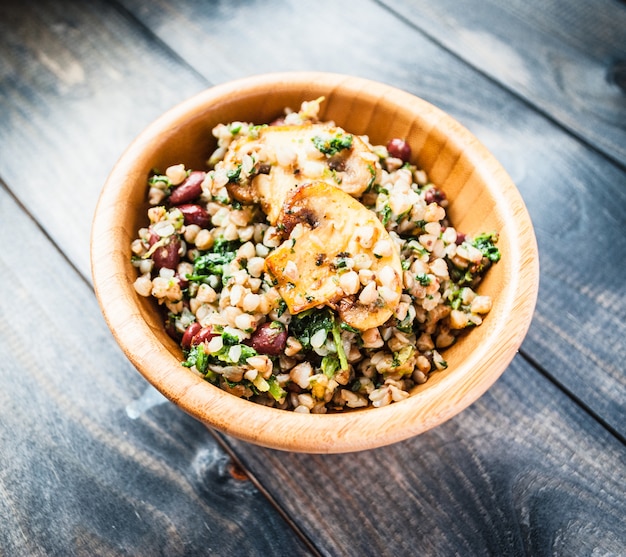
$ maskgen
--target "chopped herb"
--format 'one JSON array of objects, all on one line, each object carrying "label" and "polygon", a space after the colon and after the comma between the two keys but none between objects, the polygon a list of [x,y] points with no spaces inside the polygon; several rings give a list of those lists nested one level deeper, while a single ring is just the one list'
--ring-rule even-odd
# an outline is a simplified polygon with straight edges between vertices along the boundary
[{"label": "chopped herb", "polygon": [[449,295],[447,302],[453,309],[457,310],[461,308],[463,295],[463,288],[458,288]]},{"label": "chopped herb", "polygon": [[321,366],[320,367],[323,373],[331,380],[340,368],[341,365],[337,354],[328,354],[322,358]]},{"label": "chopped herb", "polygon": [[357,334],[360,334],[360,331],[354,327],[342,321],[340,324],[340,328],[347,331]]},{"label": "chopped herb", "polygon": [[239,181],[241,173],[242,168],[242,164],[239,164],[236,169],[232,169],[227,171],[226,173],[228,180],[229,183],[236,183]]},{"label": "chopped herb", "polygon": [[[241,339],[236,335],[224,331],[221,333],[223,345],[222,348],[218,351],[209,355],[210,361],[221,365],[225,364],[230,365],[241,365],[245,364],[248,358],[258,355],[257,351],[253,348],[247,345],[241,343]],[[240,347],[239,357],[234,361],[231,357],[231,349],[236,346]]]},{"label": "chopped herb", "polygon": [[408,313],[407,315],[403,320],[396,324],[396,328],[400,331],[405,333],[410,334],[413,332],[413,320],[412,320],[410,315]]},{"label": "chopped herb", "polygon": [[343,169],[332,168],[328,168],[326,169],[325,169],[322,175],[324,178],[328,178],[333,180],[337,185],[341,185],[342,181],[342,177],[337,171]]},{"label": "chopped herb", "polygon": [[[254,395],[258,395],[261,393],[260,392],[254,383],[248,380],[244,379],[238,384],[244,386],[252,391]],[[237,385],[236,383],[232,385],[231,386],[231,387]],[[225,382],[229,383],[226,379]]]},{"label": "chopped herb", "polygon": [[340,320],[336,318],[332,310],[325,308],[321,309],[313,308],[293,316],[290,325],[290,334],[297,338],[305,350],[312,350],[311,338],[321,330],[325,331],[327,335],[332,334],[337,356],[339,360],[340,368],[344,370],[348,369],[348,364],[347,359],[341,338],[341,333]]},{"label": "chopped herb", "polygon": [[329,309],[321,309],[313,308],[295,315],[290,322],[290,334],[297,338],[305,350],[311,350],[312,347],[310,341],[314,334],[322,329],[329,333],[331,332],[334,326],[335,318],[333,312]]},{"label": "chopped herb", "polygon": [[229,205],[231,202],[229,197],[227,196],[212,196],[212,199],[223,205]]},{"label": "chopped herb", "polygon": [[240,343],[241,339],[237,335],[230,333],[226,331],[222,331],[221,334],[222,339],[224,346],[233,346]]},{"label": "chopped herb", "polygon": [[495,245],[498,240],[498,234],[494,231],[489,233],[482,233],[475,237],[472,243],[473,246],[480,250],[484,257],[488,258],[492,262],[497,262],[501,259],[501,254],[499,250]]},{"label": "chopped herb", "polygon": [[335,137],[329,138],[324,138],[320,136],[314,136],[312,139],[313,143],[318,150],[322,153],[329,156],[333,156],[345,149],[351,149],[354,137],[350,134],[344,134],[338,133]]},{"label": "chopped herb", "polygon": [[267,124],[261,124],[257,125],[249,126],[248,135],[251,139],[256,139],[260,136],[260,132],[263,128],[267,127]]},{"label": "chopped herb", "polygon": [[194,261],[193,273],[186,276],[187,279],[193,281],[203,281],[213,275],[225,277],[228,265],[235,257],[239,241],[227,241],[222,237],[218,237],[210,251],[201,253]]},{"label": "chopped herb", "polygon": [[209,362],[208,355],[204,352],[204,347],[201,343],[192,347],[187,355],[186,360],[181,364],[186,367],[190,367],[195,366],[199,373],[205,375]]},{"label": "chopped herb", "polygon": [[223,236],[219,236],[215,241],[211,251],[218,253],[226,254],[228,252],[234,252],[240,247],[241,243],[239,240],[226,240]]},{"label": "chopped herb", "polygon": [[156,174],[158,175],[154,175],[149,178],[148,183],[151,186],[157,186],[157,184],[164,184],[168,189],[173,186],[172,185],[171,180],[165,175],[160,175]]},{"label": "chopped herb", "polygon": [[367,186],[366,191],[367,192],[371,191],[371,189],[377,187],[375,186],[376,174],[376,169],[374,165],[370,164],[368,164],[368,169],[370,173],[370,179]]},{"label": "chopped herb", "polygon": [[385,204],[381,212],[381,221],[384,226],[388,225],[387,224],[390,220],[392,216],[392,211],[389,205]]},{"label": "chopped herb", "polygon": [[346,270],[348,267],[348,259],[350,259],[350,253],[346,252],[339,252],[333,261],[332,266],[335,270]]},{"label": "chopped herb", "polygon": [[341,338],[340,328],[338,319],[334,319],[332,331],[333,338],[336,348],[340,363],[341,370],[348,370],[348,365],[347,359]]},{"label": "chopped herb", "polygon": [[189,280],[196,281],[200,281],[212,275],[216,275],[223,276],[225,273],[225,268],[235,257],[235,252],[223,254],[210,252],[199,256],[195,259],[193,273],[185,277]]},{"label": "chopped herb", "polygon": [[406,247],[415,252],[420,256],[426,255],[430,253],[416,240],[412,239],[412,240],[408,241],[406,245]]},{"label": "chopped herb", "polygon": [[409,359],[413,356],[414,351],[414,347],[410,345],[405,346],[398,351],[393,353],[392,367],[399,367],[407,363]]},{"label": "chopped herb", "polygon": [[244,364],[247,360],[247,359],[252,357],[258,355],[257,351],[253,348],[244,344],[241,344],[242,351],[240,357],[237,361],[232,363]]},{"label": "chopped herb", "polygon": [[275,376],[271,375],[267,381],[269,385],[269,393],[276,401],[280,402],[286,397],[287,393],[279,384]]},{"label": "chopped herb", "polygon": [[415,275],[415,280],[417,280],[422,286],[426,286],[430,285],[432,281],[431,277],[424,273],[419,273]]},{"label": "chopped herb", "polygon": [[475,277],[471,270],[467,270],[461,269],[453,265],[450,269],[450,278],[456,283],[460,286],[469,285],[473,283],[475,279]]},{"label": "chopped herb", "polygon": [[278,302],[278,306],[276,310],[277,316],[279,317],[283,315],[287,308],[287,305],[285,301],[281,298]]}]

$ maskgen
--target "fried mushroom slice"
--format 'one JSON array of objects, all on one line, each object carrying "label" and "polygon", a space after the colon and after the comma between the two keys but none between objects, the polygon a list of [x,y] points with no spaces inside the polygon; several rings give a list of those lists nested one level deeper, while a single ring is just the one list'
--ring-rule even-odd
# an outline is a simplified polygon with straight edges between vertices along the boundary
[{"label": "fried mushroom slice", "polygon": [[372,184],[381,170],[378,158],[361,138],[333,125],[325,124],[305,124],[301,125],[268,126],[257,130],[256,135],[239,138],[230,145],[221,164],[231,177],[227,189],[233,198],[244,203],[259,202],[271,224],[276,224],[282,206],[289,193],[302,184],[314,181],[324,181],[333,184],[350,195],[358,197]]},{"label": "fried mushroom slice", "polygon": [[402,272],[399,254],[386,230],[375,214],[337,186],[321,181],[299,186],[290,192],[277,218],[277,226],[284,229],[286,240],[266,258],[266,269],[274,279],[277,288],[293,315],[314,307],[327,306],[337,310],[342,320],[356,329],[363,331],[382,325],[391,317],[399,302],[402,291]]}]

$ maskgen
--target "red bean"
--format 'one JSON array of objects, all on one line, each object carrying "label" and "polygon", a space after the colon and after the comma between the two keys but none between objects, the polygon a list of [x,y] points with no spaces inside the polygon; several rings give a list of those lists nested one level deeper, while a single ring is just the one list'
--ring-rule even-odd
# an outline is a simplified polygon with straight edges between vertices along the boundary
[{"label": "red bean", "polygon": [[286,344],[288,334],[286,328],[278,321],[265,323],[258,328],[252,335],[249,342],[250,346],[256,350],[259,354],[274,355],[280,355],[284,351]]},{"label": "red bean", "polygon": [[148,242],[150,246],[152,246],[158,241],[162,238],[157,234],[151,229],[150,228]]},{"label": "red bean", "polygon": [[424,193],[424,198],[427,203],[431,203],[435,202],[439,204],[447,198],[444,192],[436,188],[430,188]]},{"label": "red bean", "polygon": [[289,381],[285,387],[288,392],[292,392],[298,394],[303,393],[304,389],[302,388],[294,382],[293,381]]},{"label": "red bean", "polygon": [[457,232],[456,241],[454,242],[458,245],[461,245],[466,239],[466,235],[465,233]]},{"label": "red bean", "polygon": [[191,339],[191,345],[196,345],[206,341],[210,341],[213,337],[218,336],[213,330],[211,326],[202,327]]},{"label": "red bean", "polygon": [[211,222],[211,218],[207,211],[200,205],[196,204],[181,204],[176,207],[183,213],[184,218],[184,222],[186,225],[195,224],[203,228],[207,228]]},{"label": "red bean", "polygon": [[178,331],[176,329],[175,325],[173,321],[168,319],[165,324],[165,330],[168,335],[173,339],[177,341],[180,339],[180,335]]},{"label": "red bean", "polygon": [[176,272],[175,276],[178,280],[179,285],[181,289],[183,289],[187,288],[189,284],[189,280],[184,276]]},{"label": "red bean", "polygon": [[154,266],[157,271],[163,268],[176,269],[180,261],[180,257],[179,250],[181,246],[180,239],[176,236],[170,236],[165,244],[157,248],[152,255],[152,259],[154,263]]},{"label": "red bean", "polygon": [[187,328],[184,333],[182,337],[181,344],[184,349],[189,349],[191,346],[193,337],[202,329],[201,325],[197,322],[192,322]]},{"label": "red bean", "polygon": [[390,156],[400,159],[404,162],[409,162],[411,155],[411,148],[407,142],[399,138],[394,138],[389,141],[387,145],[387,150]]},{"label": "red bean", "polygon": [[202,192],[201,185],[206,175],[206,173],[202,171],[192,171],[188,177],[170,193],[169,202],[173,205],[177,205],[190,202],[199,197]]}]

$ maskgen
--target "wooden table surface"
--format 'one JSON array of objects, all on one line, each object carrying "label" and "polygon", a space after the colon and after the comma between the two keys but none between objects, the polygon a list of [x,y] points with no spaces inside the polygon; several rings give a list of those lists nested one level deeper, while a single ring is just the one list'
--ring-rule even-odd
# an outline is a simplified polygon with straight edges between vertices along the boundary
[{"label": "wooden table surface", "polygon": [[[626,4],[616,0],[364,0],[303,2],[296,0],[158,0],[2,0],[0,12],[0,556],[77,555],[330,555],[334,556],[469,555],[626,555]],[[386,448],[347,455],[315,456],[271,451],[213,433],[177,409],[144,381],[122,354],[104,322],[92,289],[89,254],[90,222],[103,181],[127,144],[160,113],[205,88],[239,77],[282,70],[323,70],[380,80],[427,99],[463,123],[496,155],[518,186],[534,222],[540,252],[541,282],[537,307],[527,338],[505,374],[482,398],[452,420],[420,436]]]}]

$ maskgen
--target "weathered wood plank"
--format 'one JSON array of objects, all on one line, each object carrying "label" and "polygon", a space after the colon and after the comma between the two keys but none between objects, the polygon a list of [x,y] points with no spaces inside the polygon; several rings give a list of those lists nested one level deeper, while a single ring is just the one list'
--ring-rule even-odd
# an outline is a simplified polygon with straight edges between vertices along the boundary
[{"label": "weathered wood plank", "polygon": [[[530,358],[614,428],[626,437],[626,385],[620,363],[626,361],[626,343],[616,342],[626,334],[626,286],[618,270],[626,259],[626,173],[515,97],[445,51],[385,9],[363,2],[357,11],[343,3],[321,1],[303,17],[299,2],[287,0],[256,4],[254,12],[237,4],[218,3],[209,8],[192,1],[179,2],[163,1],[159,8],[134,0],[122,0],[127,7],[196,70],[214,83],[253,73],[277,70],[320,69],[354,74],[383,81],[415,93],[446,110],[473,131],[498,157],[516,182],[528,206],[536,228],[541,257],[541,286],[537,314],[524,347]],[[270,20],[277,33],[268,33],[253,22]],[[322,40],[318,30],[327,29]]]},{"label": "weathered wood plank", "polygon": [[503,2],[496,0],[474,0],[429,2],[424,0],[381,0],[388,6],[427,35],[459,57],[541,110],[566,128],[622,165],[626,166],[626,22],[626,5],[616,0],[604,0],[569,2],[558,0],[518,0]]},{"label": "weathered wood plank", "polygon": [[0,175],[85,276],[89,276],[89,239],[91,218],[102,186],[111,168],[126,146],[148,123],[174,104],[206,87],[206,81],[184,66],[164,48],[150,40],[131,18],[102,1],[88,2],[71,1],[10,1],[0,3],[0,121]]},{"label": "weathered wood plank", "polygon": [[289,554],[307,555],[306,546],[255,486],[233,468],[233,462],[207,430],[158,394],[139,376],[113,342],[90,288],[10,197],[0,187],[0,289],[3,293],[0,309],[0,448],[0,554],[13,556],[62,555],[269,555],[279,545]]},{"label": "weathered wood plank", "polygon": [[[260,482],[270,486],[274,497],[297,521],[324,554],[354,556],[441,555],[621,555],[626,545],[624,483],[626,479],[626,448],[518,356],[496,385],[474,405],[449,422],[414,439],[381,449],[349,455],[287,455],[270,450],[258,450],[237,441],[231,442],[246,466],[253,470]],[[301,510],[302,501],[315,501],[304,514]]]},{"label": "weathered wood plank", "polygon": [[[326,69],[377,78],[417,93],[452,113],[480,136],[513,173],[535,219],[542,256],[542,287],[537,316],[523,350],[618,430],[624,427],[623,342],[624,288],[617,261],[625,260],[624,174],[556,127],[372,3],[357,11],[343,3],[324,2],[311,11],[300,3],[143,4],[135,12],[186,60],[193,47],[199,78],[122,14],[101,3],[49,2],[3,12],[0,18],[0,90],[9,92],[0,99],[0,175],[86,277],[90,212],[106,172],[130,137],[169,104],[214,81],[275,69]],[[147,554],[204,551],[277,553],[282,523],[274,520],[256,544],[242,536],[242,528],[267,526],[246,488],[238,492],[206,432],[167,404],[152,407],[133,421],[129,416],[151,402],[141,380],[112,345],[88,290],[23,222],[3,219],[0,233],[15,241],[14,229],[27,230],[2,264],[1,280],[17,291],[16,299],[1,306],[3,373],[12,379],[2,397],[3,407],[15,412],[2,430],[1,513],[12,518],[0,532],[0,542],[7,553],[61,553],[65,543],[85,552],[121,553],[141,542]],[[391,448],[355,455],[326,457],[280,454],[228,440],[247,465],[321,550],[330,554],[397,554],[417,552],[522,554],[599,552],[618,553],[624,545],[623,518],[624,448],[518,358],[493,390],[456,419],[426,435]],[[85,80],[72,84],[61,70],[71,58],[87,69]],[[209,539],[183,544],[208,529],[194,511],[213,513],[213,504],[226,510],[208,521]],[[46,255],[50,268],[62,269],[51,281],[27,254]],[[23,399],[42,406],[38,417],[15,402]],[[31,498],[18,497],[21,485],[32,486]],[[20,343],[28,335],[38,339],[35,348]],[[271,36],[257,21],[272,21]],[[116,523],[106,518],[112,510],[122,517]],[[27,360],[39,349],[41,364]],[[55,529],[63,534],[59,542],[49,537]],[[236,493],[234,507],[227,507],[231,493]],[[80,343],[91,330],[89,347]],[[95,118],[95,129],[81,130]],[[26,504],[35,507],[27,521]],[[9,374],[27,370],[27,378]],[[596,273],[613,265],[615,272]],[[149,537],[151,523],[159,528]]]}]

